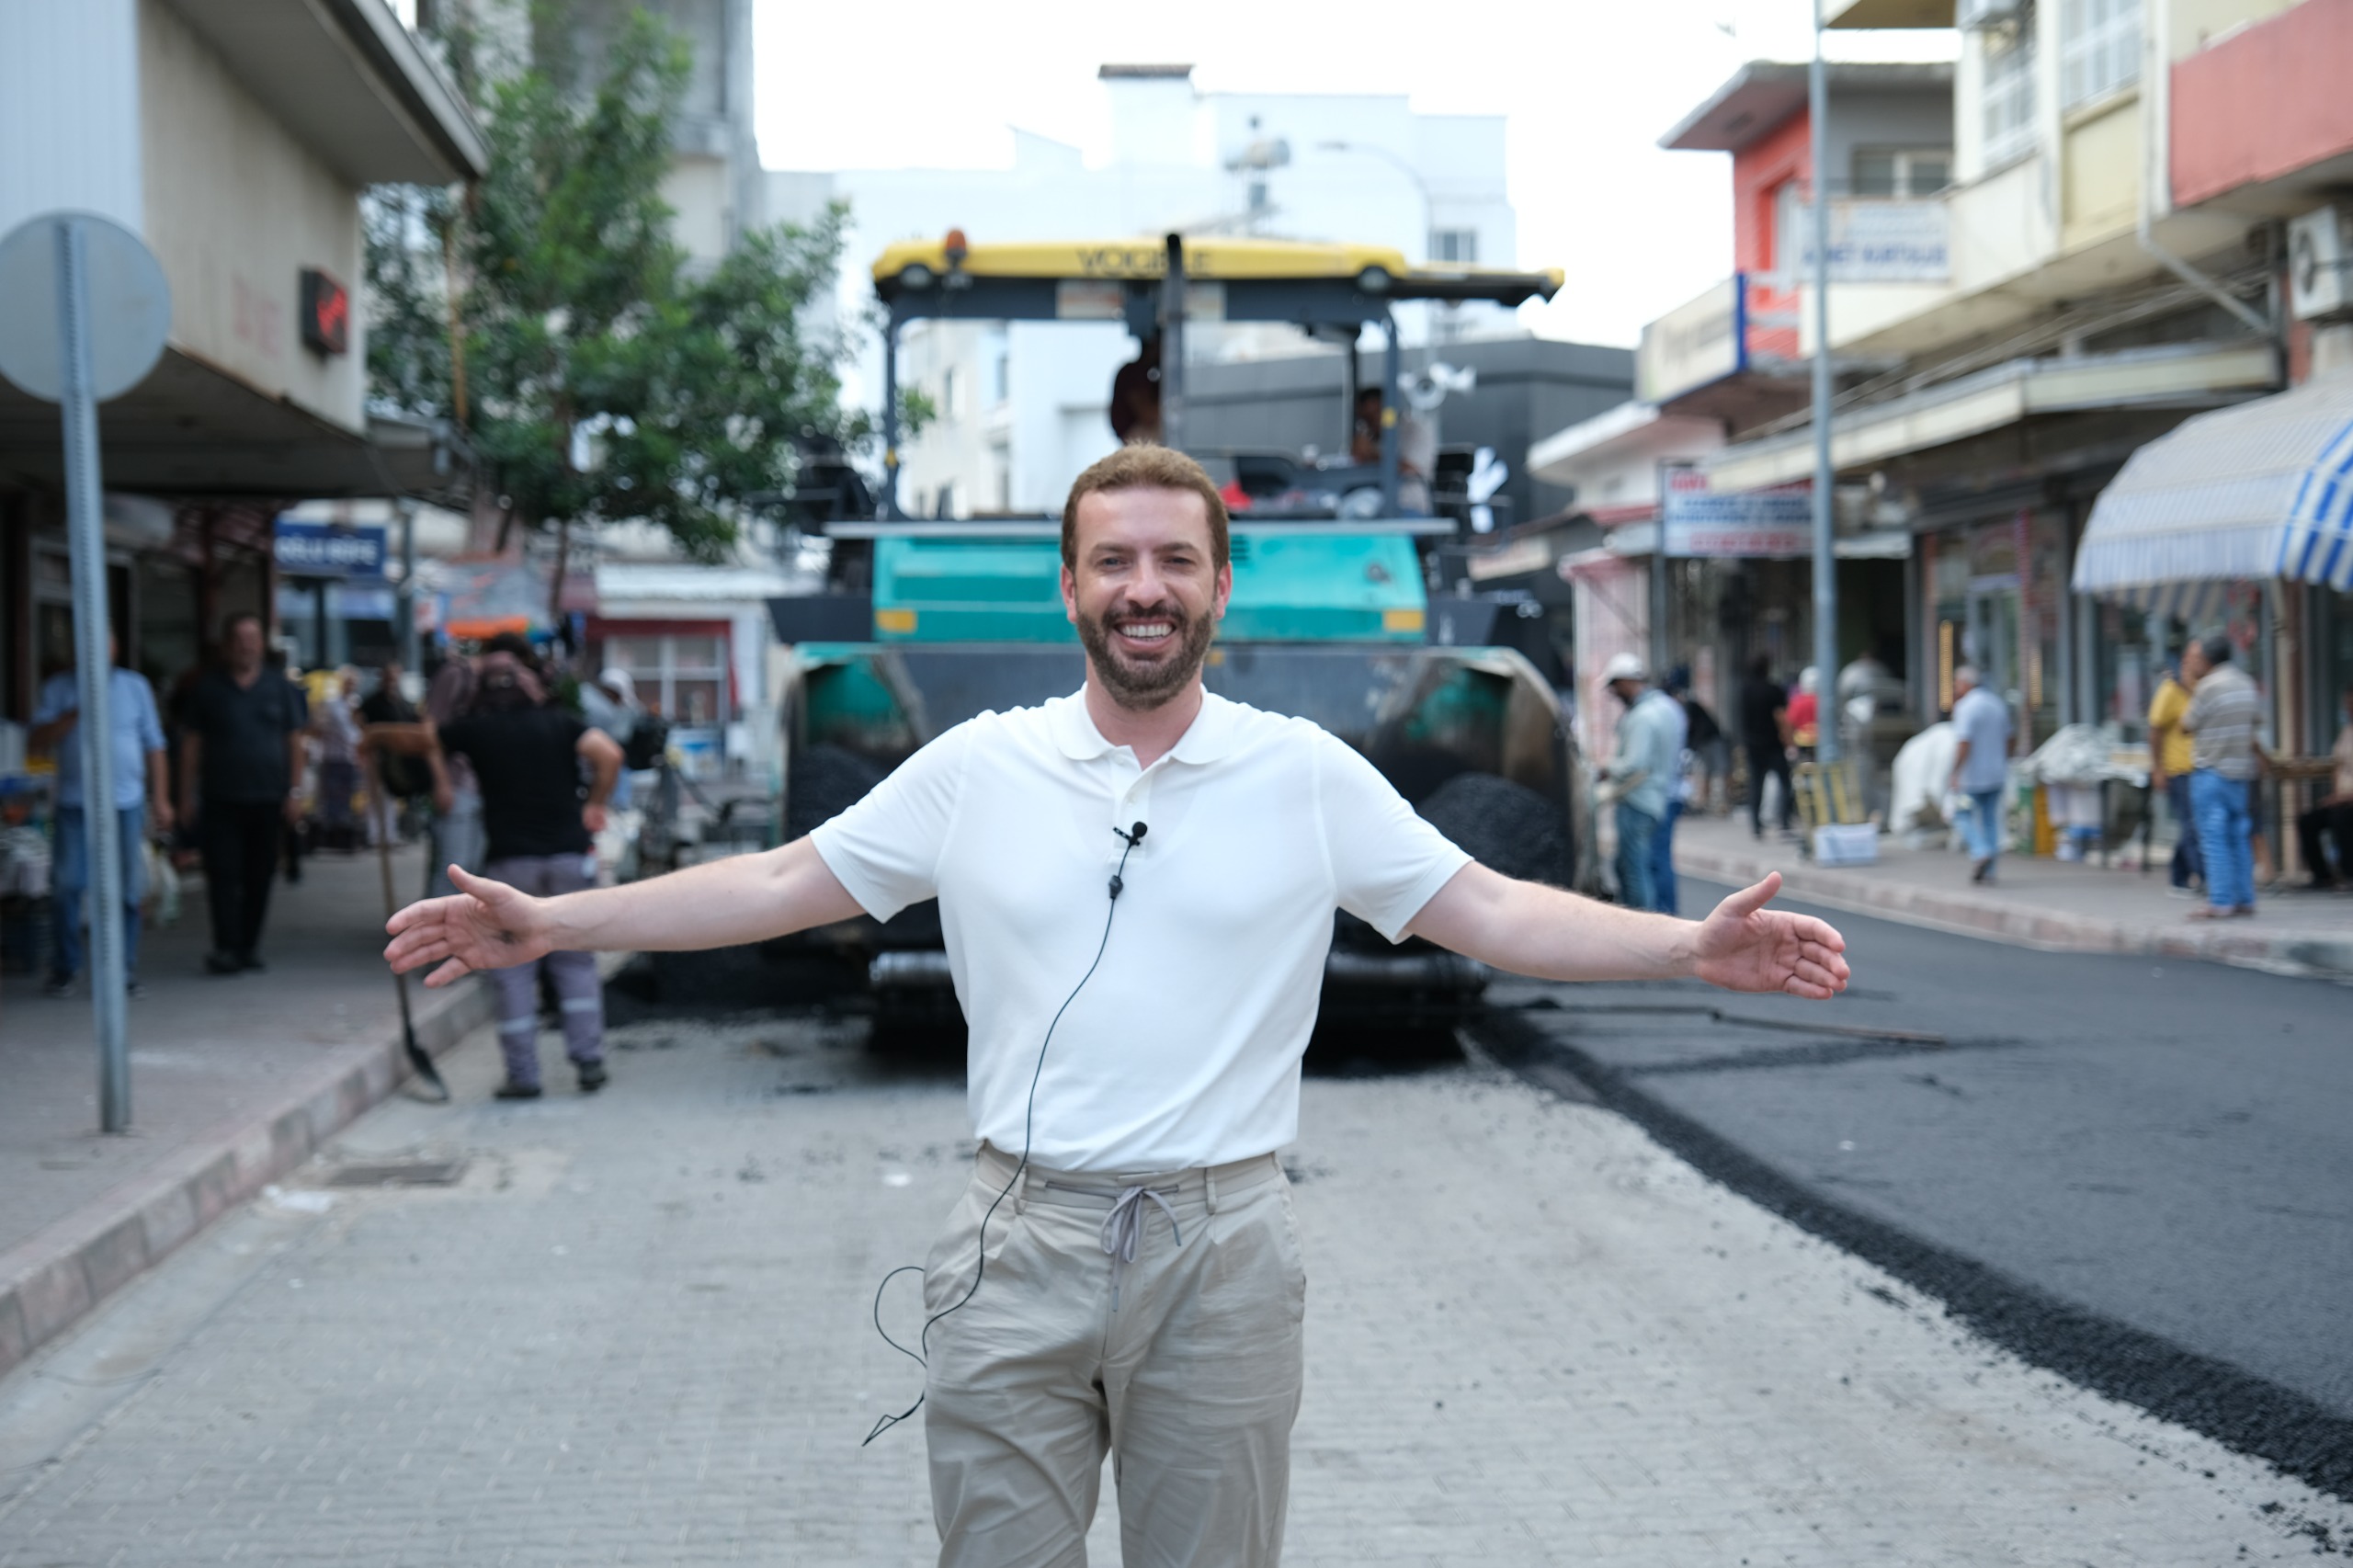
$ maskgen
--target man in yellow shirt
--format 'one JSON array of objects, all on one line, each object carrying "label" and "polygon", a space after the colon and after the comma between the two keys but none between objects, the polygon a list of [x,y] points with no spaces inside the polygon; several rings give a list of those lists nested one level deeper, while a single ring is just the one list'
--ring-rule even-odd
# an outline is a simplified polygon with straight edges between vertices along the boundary
[{"label": "man in yellow shirt", "polygon": [[2199,655],[2194,642],[2182,653],[2180,668],[2167,667],[2152,699],[2149,713],[2152,790],[2164,791],[2178,835],[2169,869],[2172,889],[2177,896],[2194,897],[2194,884],[2203,881],[2203,867],[2189,795],[2194,747],[2191,736],[2179,726],[2190,702],[2189,683],[2194,684],[2196,671],[2189,667]]}]

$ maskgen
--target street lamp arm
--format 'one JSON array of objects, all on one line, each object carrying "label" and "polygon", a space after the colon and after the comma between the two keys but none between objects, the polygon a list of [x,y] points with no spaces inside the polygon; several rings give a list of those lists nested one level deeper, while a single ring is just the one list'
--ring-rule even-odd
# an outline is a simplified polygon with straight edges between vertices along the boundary
[{"label": "street lamp arm", "polygon": [[1373,158],[1389,165],[1406,176],[1414,184],[1423,199],[1427,218],[1434,214],[1434,199],[1426,177],[1413,164],[1402,156],[1385,148],[1342,140],[1326,140],[1316,144],[1321,151],[1358,154]]}]

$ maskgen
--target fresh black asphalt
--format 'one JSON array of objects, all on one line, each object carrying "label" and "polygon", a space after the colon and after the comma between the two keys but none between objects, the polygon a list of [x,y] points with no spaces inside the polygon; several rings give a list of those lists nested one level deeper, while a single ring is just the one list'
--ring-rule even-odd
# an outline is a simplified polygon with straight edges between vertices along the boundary
[{"label": "fresh black asphalt", "polygon": [[[2341,1497],[2353,1495],[2353,988],[2198,962],[2040,952],[1819,909],[1847,935],[1855,986],[1834,1004],[1725,995],[1699,986],[1500,986],[1485,1039],[1500,1057],[1536,1081],[1616,1105],[1709,1173],[1942,1299],[1963,1320],[2025,1358],[2265,1458]],[[1685,912],[1701,911],[1726,890],[1686,880]]]}]

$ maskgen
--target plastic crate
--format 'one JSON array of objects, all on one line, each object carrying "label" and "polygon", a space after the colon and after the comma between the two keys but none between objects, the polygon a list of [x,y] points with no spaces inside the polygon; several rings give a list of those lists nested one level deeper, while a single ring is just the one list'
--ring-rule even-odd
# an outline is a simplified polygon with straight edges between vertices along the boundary
[{"label": "plastic crate", "polygon": [[1814,863],[1823,866],[1849,866],[1876,863],[1879,831],[1876,824],[1866,823],[1848,824],[1826,824],[1813,829],[1813,847]]}]

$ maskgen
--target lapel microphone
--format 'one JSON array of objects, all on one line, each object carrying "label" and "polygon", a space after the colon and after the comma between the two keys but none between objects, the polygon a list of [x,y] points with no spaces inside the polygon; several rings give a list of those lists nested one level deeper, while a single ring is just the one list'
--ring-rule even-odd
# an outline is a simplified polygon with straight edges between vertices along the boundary
[{"label": "lapel microphone", "polygon": [[[1139,846],[1148,832],[1148,824],[1139,820],[1127,831],[1114,826],[1112,830],[1115,835],[1123,839],[1128,847],[1121,855],[1120,866],[1123,870],[1127,856]],[[1122,875],[1115,871],[1108,883],[1109,898],[1115,902],[1124,889]]]}]

